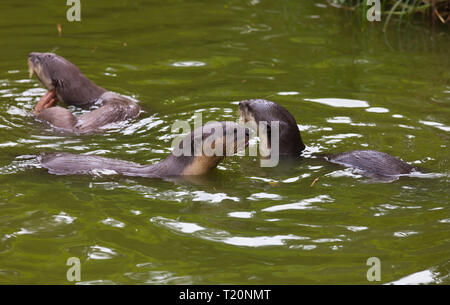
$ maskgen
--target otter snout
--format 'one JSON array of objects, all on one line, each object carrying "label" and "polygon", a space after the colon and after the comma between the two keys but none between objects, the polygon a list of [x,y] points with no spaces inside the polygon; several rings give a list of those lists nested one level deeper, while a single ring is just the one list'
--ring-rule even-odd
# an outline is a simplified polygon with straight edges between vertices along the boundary
[{"label": "otter snout", "polygon": [[36,52],[32,52],[29,54],[29,58],[32,60],[39,58],[39,56],[43,53]]},{"label": "otter snout", "polygon": [[29,55],[28,60],[32,62],[34,64],[41,64],[47,61],[54,59],[57,56],[53,53],[45,53],[35,52],[31,52]]},{"label": "otter snout", "polygon": [[238,107],[239,110],[242,111],[246,109],[248,105],[248,101],[246,100],[242,101],[240,101]]},{"label": "otter snout", "polygon": [[49,61],[53,60],[55,55],[52,53],[47,53],[31,52],[28,57],[29,75],[30,79],[35,74],[41,83],[49,90],[54,89],[50,75],[51,75],[48,66]]},{"label": "otter snout", "polygon": [[38,73],[41,69],[41,62],[40,58],[42,54],[43,53],[33,52],[31,54],[30,52],[28,59],[29,72],[29,76],[31,79],[33,75]]},{"label": "otter snout", "polygon": [[41,63],[41,58],[43,54],[44,53],[34,52],[29,53],[28,62],[33,64],[33,66],[35,66]]},{"label": "otter snout", "polygon": [[238,112],[240,119],[244,124],[248,122],[248,108],[249,102],[246,100],[242,101],[240,101],[238,107]]}]

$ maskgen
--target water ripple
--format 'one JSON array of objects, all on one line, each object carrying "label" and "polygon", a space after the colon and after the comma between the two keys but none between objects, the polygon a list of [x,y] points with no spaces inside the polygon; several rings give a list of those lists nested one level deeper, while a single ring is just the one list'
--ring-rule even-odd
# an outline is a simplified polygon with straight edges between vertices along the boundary
[{"label": "water ripple", "polygon": [[242,211],[238,211],[236,212],[230,212],[227,214],[229,217],[240,218],[249,219],[253,217],[256,212],[255,211],[247,212]]},{"label": "water ripple", "polygon": [[283,198],[280,195],[276,194],[267,193],[261,192],[262,193],[257,193],[250,195],[252,196],[247,197],[247,199],[252,200],[270,199],[275,200],[279,200]]},{"label": "water ripple", "polygon": [[194,223],[182,222],[161,217],[154,217],[149,220],[154,224],[165,227],[175,232],[186,234],[193,234],[192,236],[211,241],[219,242],[235,246],[253,247],[274,246],[281,246],[286,245],[286,241],[291,240],[305,240],[310,238],[291,234],[268,236],[230,236],[231,234],[225,231],[205,228]]},{"label": "water ripple", "polygon": [[326,195],[320,195],[312,198],[306,199],[305,199],[295,203],[286,204],[273,206],[263,209],[262,211],[267,212],[275,212],[287,210],[302,210],[311,209],[315,209],[319,208],[311,205],[317,203],[332,202],[334,201],[330,196]]},{"label": "water ripple", "polygon": [[87,254],[88,259],[99,260],[104,260],[111,259],[117,255],[117,253],[113,250],[109,248],[101,246],[96,245],[90,247]]},{"label": "water ripple", "polygon": [[322,104],[333,107],[354,108],[358,108],[363,107],[361,108],[369,107],[369,103],[365,101],[359,100],[348,99],[332,98],[320,98],[316,99],[305,99],[305,100],[317,103]]},{"label": "water ripple", "polygon": [[409,275],[398,280],[388,283],[386,284],[395,285],[423,285],[435,283],[436,284],[441,284],[442,280],[439,278],[441,275],[433,270],[425,270],[423,271],[417,272]]}]

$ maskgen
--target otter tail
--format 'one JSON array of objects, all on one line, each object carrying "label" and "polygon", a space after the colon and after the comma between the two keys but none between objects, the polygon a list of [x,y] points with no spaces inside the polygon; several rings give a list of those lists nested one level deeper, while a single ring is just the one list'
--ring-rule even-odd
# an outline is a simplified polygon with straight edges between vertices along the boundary
[{"label": "otter tail", "polygon": [[57,175],[68,175],[105,174],[109,175],[113,174],[137,175],[140,170],[144,170],[146,167],[136,163],[101,157],[88,155],[80,155],[65,153],[56,153],[44,154],[46,153],[39,155],[38,160],[43,168],[47,168],[49,173]]}]

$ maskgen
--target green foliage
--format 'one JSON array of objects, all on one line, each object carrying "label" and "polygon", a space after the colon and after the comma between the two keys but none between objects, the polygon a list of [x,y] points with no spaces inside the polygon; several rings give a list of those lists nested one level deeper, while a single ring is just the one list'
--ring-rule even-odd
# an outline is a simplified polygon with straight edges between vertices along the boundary
[{"label": "green foliage", "polygon": [[[438,22],[444,24],[450,24],[450,0],[381,0],[381,13],[385,20],[384,29],[386,28],[393,17],[397,17],[398,24],[402,24],[406,18],[408,22],[413,14],[414,15],[421,14],[428,17],[432,22]],[[359,11],[364,24],[366,20],[365,13],[368,9],[367,0],[327,0],[332,6],[358,11]]]}]

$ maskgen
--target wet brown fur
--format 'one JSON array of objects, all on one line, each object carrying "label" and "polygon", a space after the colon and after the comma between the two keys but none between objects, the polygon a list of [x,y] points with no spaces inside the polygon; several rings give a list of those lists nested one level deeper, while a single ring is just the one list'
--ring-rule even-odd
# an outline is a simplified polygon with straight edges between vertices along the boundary
[{"label": "wet brown fur", "polygon": [[[258,125],[260,121],[280,121],[280,143],[279,147],[280,151],[280,156],[291,156],[295,157],[300,156],[300,152],[305,148],[296,122],[292,115],[285,108],[278,104],[267,100],[244,100],[239,103],[239,113],[243,122],[249,124],[254,127]],[[416,169],[411,165],[386,153],[372,150],[356,150],[335,154],[321,154],[320,156],[331,162],[347,167],[356,168],[365,176],[373,178],[378,181],[389,182],[398,179],[400,176],[409,174]],[[270,138],[267,134],[262,136]]]},{"label": "wet brown fur", "polygon": [[[249,131],[245,128],[233,122],[218,122],[208,124],[198,128],[185,137],[169,156],[160,162],[152,165],[143,165],[131,162],[89,155],[81,155],[62,153],[43,154],[39,157],[41,165],[49,171],[49,173],[59,175],[91,174],[97,171],[114,171],[114,173],[127,176],[135,176],[157,178],[176,176],[191,176],[204,174],[213,168],[227,156],[231,155],[248,145]],[[216,145],[223,145],[224,156],[215,154],[208,156],[203,151],[206,138]],[[235,135],[240,132],[245,135],[243,139],[234,135],[234,142],[233,149],[227,150],[226,143],[226,139],[231,132]],[[174,154],[178,149],[183,150],[185,143],[190,143],[189,154],[187,155]],[[218,128],[222,128],[223,133],[216,133],[209,127]],[[198,148],[195,144],[196,135],[201,142]]]},{"label": "wet brown fur", "polygon": [[[121,95],[110,92],[96,85],[85,76],[81,72],[76,66],[64,58],[52,53],[31,53],[28,60],[30,77],[35,74],[42,84],[50,91],[54,91],[57,99],[69,105],[73,105],[81,107],[89,107],[93,105],[100,106],[99,108],[78,117],[74,116],[70,111],[62,107],[58,106],[51,107],[52,103],[43,104],[44,107],[36,109],[35,114],[38,119],[48,122],[53,126],[68,132],[79,133],[88,133],[96,130],[100,127],[110,123],[134,118],[138,116],[140,112],[140,106],[132,100]],[[49,99],[53,98],[49,95]]]}]

